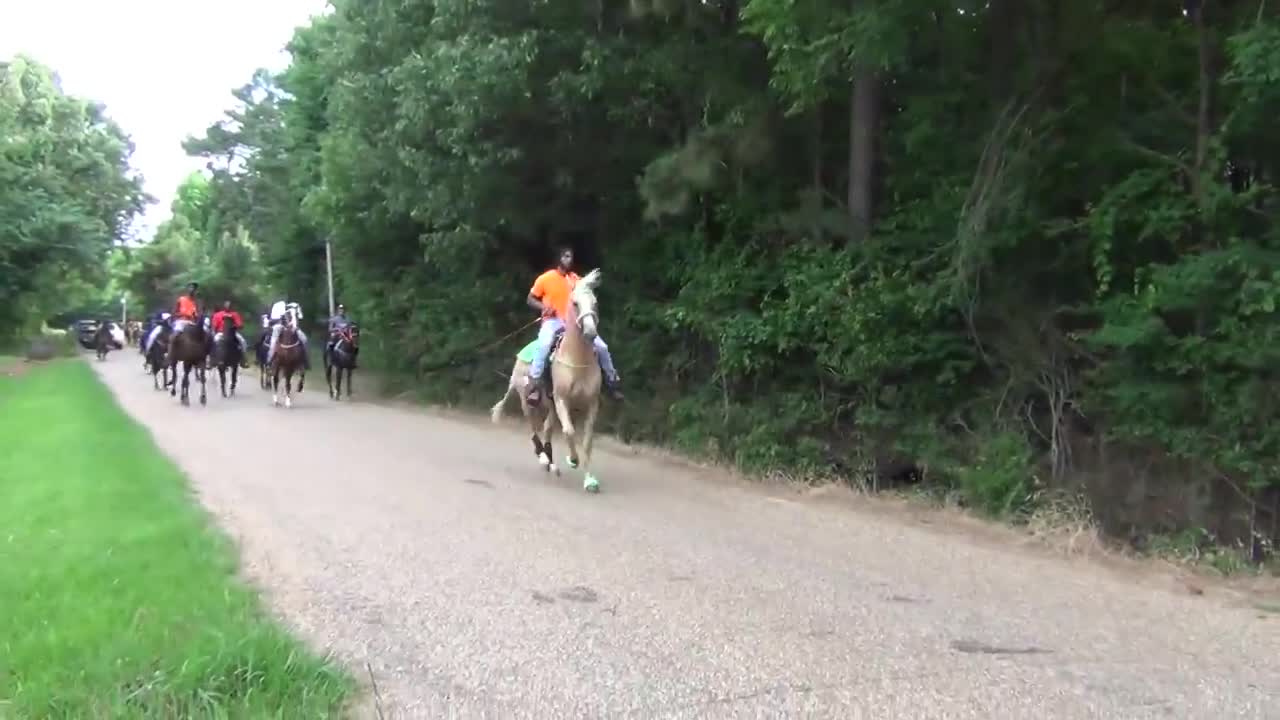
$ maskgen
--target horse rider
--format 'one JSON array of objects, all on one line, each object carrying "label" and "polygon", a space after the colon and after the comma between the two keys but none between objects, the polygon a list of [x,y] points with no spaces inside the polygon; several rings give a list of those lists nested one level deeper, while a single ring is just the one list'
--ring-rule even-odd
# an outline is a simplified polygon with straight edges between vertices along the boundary
[{"label": "horse rider", "polygon": [[198,293],[198,283],[192,282],[188,284],[186,292],[180,295],[175,303],[174,311],[170,317],[166,319],[167,323],[158,324],[152,331],[147,340],[145,350],[148,352],[156,337],[167,324],[174,334],[182,331],[187,326],[195,322],[198,312],[196,301]]},{"label": "horse rider", "polygon": [[325,348],[326,353],[331,352],[336,345],[338,338],[340,332],[347,329],[352,326],[352,322],[346,314],[346,310],[344,305],[340,303],[336,307],[335,314],[328,319],[328,338]]},{"label": "horse rider", "polygon": [[214,343],[218,342],[227,330],[228,321],[230,324],[230,331],[233,332],[241,352],[241,367],[248,368],[249,364],[247,354],[247,344],[239,329],[244,326],[241,315],[232,308],[231,300],[225,300],[222,307],[212,315],[211,325],[214,332]]},{"label": "horse rider", "polygon": [[303,347],[303,368],[310,371],[309,348],[307,338],[304,332],[298,325],[298,320],[302,319],[302,310],[300,305],[295,301],[286,302],[280,299],[272,305],[269,314],[269,322],[271,326],[271,337],[268,349],[267,363],[270,364],[273,358],[280,332],[284,322],[288,322],[290,326],[296,333]]},{"label": "horse rider", "polygon": [[[530,307],[541,313],[541,321],[533,361],[529,369],[530,392],[526,398],[531,405],[537,405],[541,400],[541,377],[545,369],[555,336],[564,329],[564,320],[567,316],[572,290],[579,278],[572,270],[574,257],[572,249],[563,246],[559,251],[557,266],[539,275],[528,294],[527,302]],[[606,389],[614,400],[623,399],[620,377],[614,366],[609,348],[598,334],[594,339],[594,348],[603,373]]]}]

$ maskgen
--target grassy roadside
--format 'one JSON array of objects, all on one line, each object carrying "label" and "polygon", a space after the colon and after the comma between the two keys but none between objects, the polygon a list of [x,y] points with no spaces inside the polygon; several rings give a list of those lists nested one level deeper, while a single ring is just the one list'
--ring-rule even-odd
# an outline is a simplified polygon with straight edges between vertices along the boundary
[{"label": "grassy roadside", "polygon": [[83,362],[67,360],[0,377],[0,515],[0,718],[52,717],[324,717],[338,715],[354,684],[341,670],[312,655],[267,617],[251,591],[235,581],[235,553],[189,496],[183,476],[156,449],[145,431],[129,420]]}]

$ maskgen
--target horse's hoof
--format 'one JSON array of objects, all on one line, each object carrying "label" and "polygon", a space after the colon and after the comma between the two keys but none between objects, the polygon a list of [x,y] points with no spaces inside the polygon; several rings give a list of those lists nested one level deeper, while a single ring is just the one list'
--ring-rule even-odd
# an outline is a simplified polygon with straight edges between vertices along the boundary
[{"label": "horse's hoof", "polygon": [[578,458],[571,456],[566,457],[566,464],[572,469],[576,469],[578,466]]},{"label": "horse's hoof", "polygon": [[592,475],[588,474],[585,478],[583,487],[586,492],[591,493],[598,493],[600,489],[599,481]]},{"label": "horse's hoof", "polygon": [[549,470],[553,463],[546,453],[538,453],[538,462],[544,469]]},{"label": "horse's hoof", "polygon": [[557,477],[561,477],[561,471],[559,467],[553,463],[548,468],[549,472],[554,473]]},{"label": "horse's hoof", "polygon": [[287,408],[291,408],[292,406],[292,402],[291,397],[286,397],[285,402],[285,407]]},{"label": "horse's hoof", "polygon": [[203,395],[200,398],[200,404],[203,406],[207,404],[207,397]]},{"label": "horse's hoof", "polygon": [[272,400],[273,406],[274,406],[278,407],[280,404],[279,400],[278,395],[273,395],[273,399]]}]

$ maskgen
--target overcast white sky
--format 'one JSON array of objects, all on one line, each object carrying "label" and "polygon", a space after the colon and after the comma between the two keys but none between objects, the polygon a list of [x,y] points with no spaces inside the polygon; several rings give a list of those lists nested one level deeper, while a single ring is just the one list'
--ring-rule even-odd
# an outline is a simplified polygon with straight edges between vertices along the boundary
[{"label": "overcast white sky", "polygon": [[180,144],[188,134],[200,133],[234,102],[229,92],[248,81],[256,67],[283,68],[289,59],[283,48],[295,28],[326,9],[327,0],[222,0],[218,2],[187,0],[0,0],[0,58],[7,59],[18,53],[29,54],[58,73],[67,92],[104,103],[108,113],[131,135],[137,147],[132,163],[144,175],[146,190],[158,200],[143,219],[141,234],[148,239],[157,224],[167,217],[176,184],[202,163],[185,155]]}]

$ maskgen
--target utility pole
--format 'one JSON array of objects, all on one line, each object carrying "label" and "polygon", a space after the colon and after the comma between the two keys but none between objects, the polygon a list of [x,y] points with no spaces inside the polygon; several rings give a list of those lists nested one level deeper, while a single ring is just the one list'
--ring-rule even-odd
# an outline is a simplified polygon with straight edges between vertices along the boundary
[{"label": "utility pole", "polygon": [[325,242],[327,274],[328,300],[329,317],[332,317],[335,311],[335,307],[333,283],[332,252],[331,241],[329,237],[326,237]]},{"label": "utility pole", "polygon": [[127,300],[126,296],[122,295],[120,299],[121,309],[121,327],[123,328],[127,322]]}]

